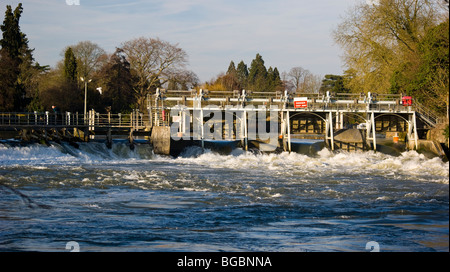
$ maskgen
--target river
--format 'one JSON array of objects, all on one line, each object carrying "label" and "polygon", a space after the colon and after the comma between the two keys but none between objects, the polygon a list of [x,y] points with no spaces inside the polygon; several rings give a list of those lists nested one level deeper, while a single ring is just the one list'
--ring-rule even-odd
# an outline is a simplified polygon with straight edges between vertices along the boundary
[{"label": "river", "polygon": [[76,242],[80,251],[208,252],[227,251],[286,251],[303,252],[366,251],[366,243],[375,241],[381,251],[449,251],[449,163],[437,158],[430,159],[413,151],[405,152],[398,156],[392,156],[377,152],[331,152],[324,148],[312,156],[295,153],[261,154],[235,149],[228,156],[195,147],[188,148],[177,158],[154,155],[148,145],[138,143],[133,151],[124,142],[115,142],[110,150],[102,143],[81,143],[78,149],[67,144],[25,145],[3,141],[0,145],[0,251],[65,251],[69,242]]}]

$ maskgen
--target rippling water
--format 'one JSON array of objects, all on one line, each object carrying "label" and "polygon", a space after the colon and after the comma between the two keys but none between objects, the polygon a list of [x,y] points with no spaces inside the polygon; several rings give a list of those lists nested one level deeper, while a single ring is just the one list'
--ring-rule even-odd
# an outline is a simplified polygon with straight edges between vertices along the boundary
[{"label": "rippling water", "polygon": [[17,146],[0,142],[0,251],[65,251],[66,242],[75,241],[80,244],[80,251],[365,251],[366,242],[373,241],[379,243],[381,251],[449,251],[449,165],[438,158],[429,159],[413,151],[407,152],[398,157],[372,152],[351,153],[343,152],[333,153],[325,149],[312,156],[293,153],[269,154],[255,154],[236,149],[229,155],[220,155],[208,150],[189,148],[178,159],[154,155],[148,145],[138,145],[133,152],[123,143],[115,143],[110,151],[101,143],[81,144],[79,149],[66,145],[53,144],[49,147],[39,145]]}]

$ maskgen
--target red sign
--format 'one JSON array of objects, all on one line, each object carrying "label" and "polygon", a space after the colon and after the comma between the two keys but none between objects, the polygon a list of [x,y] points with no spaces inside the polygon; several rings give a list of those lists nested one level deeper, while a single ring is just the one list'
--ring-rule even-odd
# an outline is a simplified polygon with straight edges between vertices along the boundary
[{"label": "red sign", "polygon": [[412,104],[412,97],[410,96],[406,96],[402,97],[402,104],[405,106],[411,106]]},{"label": "red sign", "polygon": [[307,108],[308,104],[307,102],[307,98],[305,97],[298,97],[294,98],[294,108]]}]

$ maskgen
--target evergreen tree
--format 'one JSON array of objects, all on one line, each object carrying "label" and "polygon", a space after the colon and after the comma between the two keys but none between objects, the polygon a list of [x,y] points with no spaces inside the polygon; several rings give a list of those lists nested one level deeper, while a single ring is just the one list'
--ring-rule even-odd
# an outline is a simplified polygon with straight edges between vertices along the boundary
[{"label": "evergreen tree", "polygon": [[240,89],[244,89],[247,88],[246,85],[248,78],[248,76],[249,74],[247,65],[242,61],[240,61],[236,69],[237,80],[239,84]]},{"label": "evergreen tree", "polygon": [[25,109],[26,95],[27,85],[31,82],[30,77],[34,74],[32,70],[36,68],[32,64],[33,62],[32,51],[28,46],[28,40],[25,34],[20,31],[19,21],[23,10],[22,5],[20,2],[14,12],[9,4],[7,6],[3,23],[0,27],[2,34],[2,38],[0,42],[1,49],[0,66],[8,68],[1,73],[4,74],[0,78],[0,96],[5,96],[0,99],[4,103],[0,106],[5,110],[9,110],[20,111]]},{"label": "evergreen tree", "polygon": [[264,60],[263,60],[261,55],[258,53],[255,58],[252,62],[249,71],[247,87],[254,91],[260,92],[266,90],[267,80],[266,82],[267,74],[267,70],[264,64]]},{"label": "evergreen tree", "polygon": [[126,59],[121,49],[116,49],[115,53],[110,57],[109,62],[104,65],[99,72],[100,81],[102,86],[104,86],[103,91],[104,92],[103,97],[104,104],[111,107],[111,112],[125,112],[130,110],[135,103],[133,87],[133,79],[130,68],[130,64]]},{"label": "evergreen tree", "polygon": [[0,41],[0,45],[2,49],[7,51],[9,55],[12,59],[20,59],[21,51],[24,46],[27,46],[27,40],[24,34],[20,30],[19,22],[21,14],[23,10],[21,2],[13,12],[11,6],[7,4],[7,8],[5,14],[5,18],[3,23],[0,28],[2,32],[2,38]]},{"label": "evergreen tree", "polygon": [[236,71],[237,73],[235,65],[233,61],[231,61],[227,71],[227,75],[234,75],[232,76],[236,75]]},{"label": "evergreen tree", "polygon": [[74,83],[77,81],[77,62],[75,56],[71,47],[70,47],[66,50],[65,54],[64,65],[64,75],[65,79],[69,82]]},{"label": "evergreen tree", "polygon": [[4,112],[13,111],[14,109],[14,101],[15,87],[17,72],[17,66],[7,53],[6,50],[0,50],[0,111]]},{"label": "evergreen tree", "polygon": [[319,91],[324,94],[328,91],[330,92],[339,93],[348,93],[351,91],[345,87],[344,81],[344,77],[339,75],[337,75],[327,74],[322,81],[322,84]]},{"label": "evergreen tree", "polygon": [[269,67],[268,71],[267,80],[267,90],[270,91],[276,91],[282,89],[282,84],[283,86],[281,79],[278,69],[275,67],[276,68]]}]

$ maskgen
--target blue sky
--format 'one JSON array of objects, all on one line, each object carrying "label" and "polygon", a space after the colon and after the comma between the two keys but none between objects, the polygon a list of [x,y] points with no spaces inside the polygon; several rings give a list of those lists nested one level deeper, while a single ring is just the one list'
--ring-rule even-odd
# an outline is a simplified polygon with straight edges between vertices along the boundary
[{"label": "blue sky", "polygon": [[356,4],[358,0],[184,0],[151,0],[147,1],[133,0],[80,0],[80,6],[67,5],[65,0],[37,0],[7,1],[1,0],[0,10],[2,22],[6,5],[11,5],[14,9],[20,1],[24,8],[21,20],[21,29],[30,39],[30,47],[35,48],[34,57],[42,65],[54,65],[62,59],[61,52],[66,46],[87,40],[94,42],[111,53],[125,41],[139,37],[157,37],[178,45],[186,51],[189,56],[189,69],[195,72],[203,83],[221,72],[225,72],[231,60],[237,63],[242,60],[249,65],[257,53],[261,54],[267,67],[278,67],[280,72],[288,71],[293,67],[300,66],[318,75],[333,74],[342,74],[341,49],[332,41],[331,32],[341,20],[347,9]]}]

